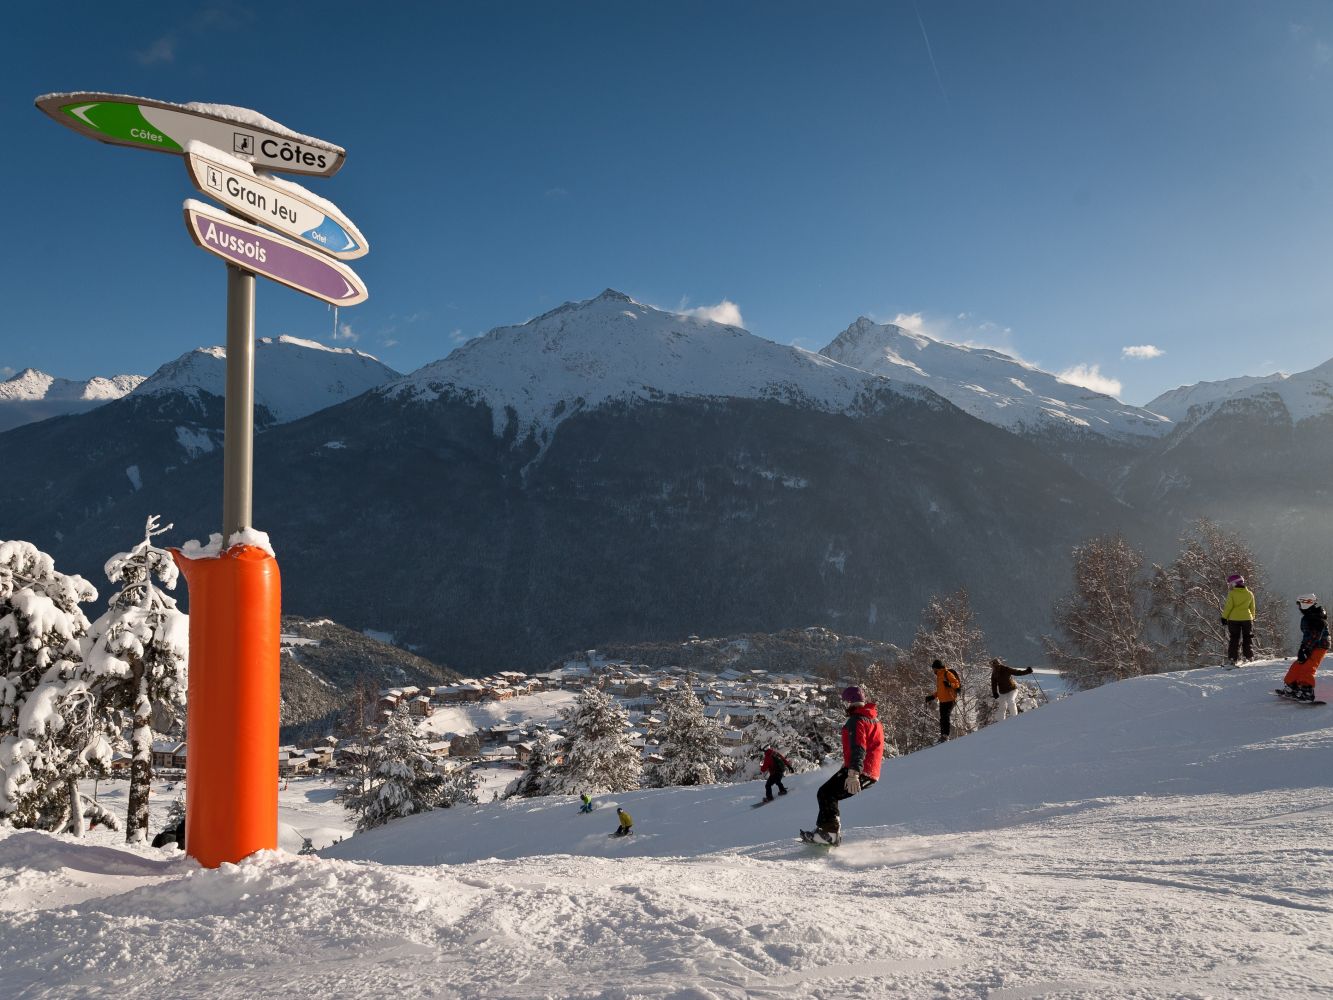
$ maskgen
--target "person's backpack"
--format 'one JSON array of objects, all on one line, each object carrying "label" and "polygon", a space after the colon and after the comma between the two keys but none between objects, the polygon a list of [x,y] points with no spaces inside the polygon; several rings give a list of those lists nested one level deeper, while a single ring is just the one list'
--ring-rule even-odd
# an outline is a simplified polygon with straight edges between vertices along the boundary
[{"label": "person's backpack", "polygon": [[961,691],[961,680],[960,676],[952,667],[946,668],[946,686],[950,687],[956,692]]}]

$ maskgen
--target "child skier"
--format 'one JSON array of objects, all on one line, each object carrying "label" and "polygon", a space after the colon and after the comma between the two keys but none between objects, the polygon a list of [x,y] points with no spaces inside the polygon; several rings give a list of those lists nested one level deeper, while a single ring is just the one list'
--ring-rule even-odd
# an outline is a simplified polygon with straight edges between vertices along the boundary
[{"label": "child skier", "polygon": [[1313,594],[1304,594],[1297,598],[1297,605],[1301,612],[1301,626],[1302,639],[1296,658],[1285,675],[1284,681],[1290,694],[1300,700],[1315,701],[1314,687],[1316,670],[1330,646],[1327,612],[1317,604],[1317,597]]},{"label": "child skier", "polygon": [[1227,658],[1232,665],[1238,665],[1242,658],[1247,661],[1252,659],[1252,636],[1256,605],[1254,594],[1248,589],[1244,576],[1233,574],[1226,579],[1230,587],[1220,615],[1228,630],[1228,641]]},{"label": "child skier", "polygon": [[812,843],[834,846],[841,842],[839,801],[854,795],[876,783],[879,777],[884,743],[882,726],[877,717],[877,705],[866,702],[864,689],[853,685],[842,692],[847,718],[842,728],[844,765],[816,791],[819,809],[815,831],[800,830],[802,839]]},{"label": "child skier", "polygon": [[790,765],[786,758],[772,746],[766,748],[764,757],[759,772],[768,774],[765,786],[764,801],[772,801],[774,797],[773,792],[774,784],[778,789],[778,794],[786,796],[787,792],[782,780]]},{"label": "child skier", "polygon": [[580,813],[591,813],[593,810],[593,803],[591,797],[585,792],[580,795],[582,803],[579,810]]},{"label": "child skier", "polygon": [[625,836],[632,833],[633,818],[621,807],[617,809],[617,813],[620,824],[613,836]]},{"label": "child skier", "polygon": [[925,701],[938,700],[940,717],[940,734],[937,742],[943,742],[949,739],[951,724],[950,720],[958,692],[961,688],[961,681],[956,671],[945,665],[940,659],[935,659],[931,665],[935,674],[936,688],[934,692],[926,697]]}]

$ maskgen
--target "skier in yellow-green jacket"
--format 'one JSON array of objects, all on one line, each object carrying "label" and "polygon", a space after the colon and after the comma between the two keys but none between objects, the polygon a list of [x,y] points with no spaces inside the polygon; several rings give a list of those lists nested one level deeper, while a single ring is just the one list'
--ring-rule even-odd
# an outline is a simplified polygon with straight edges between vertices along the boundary
[{"label": "skier in yellow-green jacket", "polygon": [[1256,604],[1254,594],[1248,589],[1244,576],[1233,574],[1226,579],[1230,588],[1221,612],[1221,618],[1228,630],[1228,643],[1227,658],[1233,666],[1253,658],[1252,635]]}]

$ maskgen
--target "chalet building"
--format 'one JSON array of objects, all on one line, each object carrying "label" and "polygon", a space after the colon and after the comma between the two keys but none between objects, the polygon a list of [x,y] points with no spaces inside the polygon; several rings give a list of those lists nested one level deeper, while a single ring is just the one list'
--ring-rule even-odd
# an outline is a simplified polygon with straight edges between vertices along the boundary
[{"label": "chalet building", "polygon": [[151,749],[152,764],[155,769],[186,769],[186,742],[153,742]]},{"label": "chalet building", "polygon": [[412,698],[408,703],[409,714],[415,717],[431,717],[434,713],[434,707],[429,696],[423,695],[419,695]]}]

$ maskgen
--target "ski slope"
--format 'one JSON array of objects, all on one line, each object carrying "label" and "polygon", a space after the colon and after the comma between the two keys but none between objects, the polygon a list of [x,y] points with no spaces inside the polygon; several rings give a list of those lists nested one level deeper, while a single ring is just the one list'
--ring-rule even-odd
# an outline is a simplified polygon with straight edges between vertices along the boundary
[{"label": "ski slope", "polygon": [[[26,832],[0,834],[0,994],[25,997],[316,997],[659,998],[1192,997],[1328,997],[1333,977],[1333,709],[1298,706],[1271,695],[1286,665],[1268,662],[1236,671],[1207,669],[1132,680],[1077,695],[951,743],[887,763],[880,784],[844,804],[845,846],[833,851],[798,844],[793,834],[814,819],[814,790],[830,771],[788,777],[789,796],[755,811],[762,784],[640,791],[599,799],[596,813],[580,816],[573,798],[496,803],[409,818],[304,858],[277,852],[207,872],[175,853]],[[615,801],[635,816],[636,836],[612,840]]]}]

